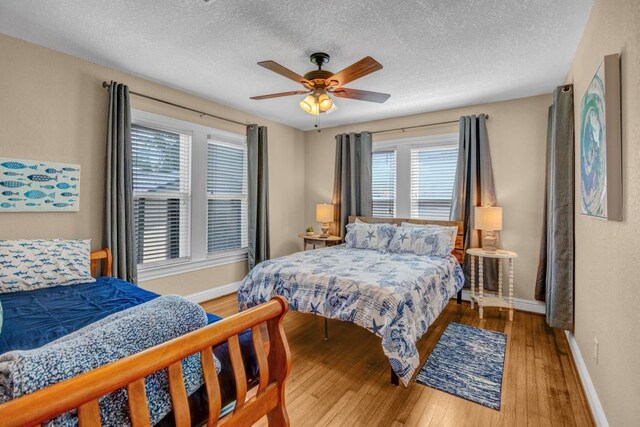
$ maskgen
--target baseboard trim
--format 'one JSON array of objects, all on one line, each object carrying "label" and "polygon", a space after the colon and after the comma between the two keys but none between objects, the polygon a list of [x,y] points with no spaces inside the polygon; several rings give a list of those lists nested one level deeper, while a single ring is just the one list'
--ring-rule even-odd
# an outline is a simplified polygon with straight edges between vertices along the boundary
[{"label": "baseboard trim", "polygon": [[[546,307],[545,303],[538,301],[518,298],[513,299],[515,309],[539,314],[546,314]],[[464,288],[462,294],[462,299],[466,301],[470,301],[470,291]]]},{"label": "baseboard trim", "polygon": [[187,299],[194,302],[199,303],[211,300],[220,297],[234,293],[238,291],[241,281],[231,283],[209,289],[192,294],[186,296]]},{"label": "baseboard trim", "polygon": [[569,331],[565,331],[566,335],[574,362],[589,404],[592,415],[597,426],[602,427],[608,427],[609,425],[604,411],[588,372],[587,368],[576,340],[574,336]]}]

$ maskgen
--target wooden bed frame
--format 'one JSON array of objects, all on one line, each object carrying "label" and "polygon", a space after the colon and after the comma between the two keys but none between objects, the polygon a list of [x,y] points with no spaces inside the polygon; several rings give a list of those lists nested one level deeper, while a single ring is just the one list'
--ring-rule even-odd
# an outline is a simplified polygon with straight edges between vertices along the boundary
[{"label": "wooden bed frame", "polygon": [[[266,414],[270,426],[290,426],[285,403],[285,384],[291,368],[291,357],[282,322],[288,310],[288,302],[283,297],[275,297],[268,302],[179,337],[30,394],[0,405],[0,424],[4,427],[37,425],[76,408],[80,426],[100,426],[99,398],[123,387],[127,388],[131,421],[134,427],[150,425],[148,406],[145,393],[144,378],[157,371],[167,368],[176,427],[191,426],[189,407],[182,372],[182,359],[200,352],[208,402],[209,415],[206,426],[244,426],[253,424]],[[232,412],[220,419],[221,397],[213,356],[212,347],[227,340],[236,387],[236,405]],[[252,332],[253,345],[259,368],[259,384],[249,391],[251,398],[247,399],[247,384],[238,335],[249,328]],[[98,263],[102,261],[103,275],[108,276],[111,271],[111,254],[109,248],[91,253],[91,263],[92,275],[97,269]],[[268,333],[268,343],[263,342],[261,325],[266,323]]]},{"label": "wooden bed frame", "polygon": [[[371,223],[381,223],[394,224],[399,226],[404,222],[420,225],[458,226],[456,243],[452,251],[452,253],[462,265],[465,254],[463,245],[464,239],[464,225],[462,221],[445,221],[433,220],[413,219],[391,218],[363,217],[359,216],[349,216],[349,223],[355,223],[357,218],[360,222]],[[391,367],[390,371],[391,383],[395,385],[399,385],[399,378],[395,372]],[[456,300],[458,305],[462,303],[462,291],[458,291]]]}]

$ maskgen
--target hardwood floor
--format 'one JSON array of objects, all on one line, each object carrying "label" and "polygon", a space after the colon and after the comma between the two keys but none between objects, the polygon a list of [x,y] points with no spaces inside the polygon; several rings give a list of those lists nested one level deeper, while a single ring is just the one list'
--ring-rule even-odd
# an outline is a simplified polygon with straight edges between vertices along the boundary
[{"label": "hardwood floor", "polygon": [[[285,323],[285,328],[292,353],[292,372],[287,384],[287,404],[292,426],[485,426],[497,425],[512,426],[590,426],[594,424],[572,360],[564,332],[547,327],[543,316],[516,311],[513,322],[508,321],[508,312],[488,308],[482,321],[466,302],[459,306],[452,300],[418,344],[423,364],[448,322],[454,322],[506,333],[508,338],[502,393],[502,407],[499,412],[413,382],[407,387],[390,385],[388,360],[382,353],[380,339],[359,326],[334,320],[329,321],[329,341],[324,340],[323,317],[289,311]],[[237,312],[237,300],[235,294],[201,304],[206,310],[224,317]]]}]

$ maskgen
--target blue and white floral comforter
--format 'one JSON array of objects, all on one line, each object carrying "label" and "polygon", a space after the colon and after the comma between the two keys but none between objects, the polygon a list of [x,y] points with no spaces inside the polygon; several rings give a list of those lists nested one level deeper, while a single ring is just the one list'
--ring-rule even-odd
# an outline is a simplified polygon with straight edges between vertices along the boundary
[{"label": "blue and white floral comforter", "polygon": [[342,245],[311,251],[306,251],[263,262],[255,267],[242,282],[238,292],[240,311],[267,301],[276,294],[286,297],[293,310],[351,322],[366,328],[382,338],[383,351],[390,361],[392,367],[406,386],[420,363],[416,343],[445,307],[449,299],[461,289],[464,283],[464,277],[458,261],[451,255],[445,258],[383,252],[373,250],[348,248]]}]

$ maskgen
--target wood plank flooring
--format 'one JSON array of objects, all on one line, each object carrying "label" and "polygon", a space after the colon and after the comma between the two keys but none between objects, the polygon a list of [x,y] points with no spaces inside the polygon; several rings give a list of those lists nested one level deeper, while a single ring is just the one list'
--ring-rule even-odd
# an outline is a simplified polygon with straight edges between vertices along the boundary
[{"label": "wood plank flooring", "polygon": [[[513,323],[508,321],[508,312],[485,308],[485,319],[479,320],[477,310],[472,310],[467,302],[458,306],[453,299],[417,345],[423,363],[450,321],[506,333],[508,338],[502,393],[502,409],[496,411],[413,382],[407,387],[390,385],[388,360],[383,354],[379,339],[365,329],[352,324],[329,320],[329,341],[324,340],[323,317],[289,311],[285,323],[285,328],[292,353],[292,372],[287,384],[287,405],[292,426],[552,426],[590,426],[594,425],[563,331],[547,327],[543,316],[516,310]],[[206,310],[223,317],[237,312],[237,300],[234,294],[201,304]]]}]

